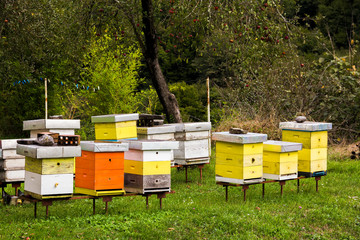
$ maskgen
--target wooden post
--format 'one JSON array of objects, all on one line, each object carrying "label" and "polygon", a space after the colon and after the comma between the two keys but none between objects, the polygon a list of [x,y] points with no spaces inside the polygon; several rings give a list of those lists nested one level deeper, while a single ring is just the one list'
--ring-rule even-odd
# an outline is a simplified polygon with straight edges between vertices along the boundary
[{"label": "wooden post", "polygon": [[44,79],[45,85],[45,119],[47,119],[48,113],[48,103],[47,99],[48,101],[47,96],[47,78]]}]

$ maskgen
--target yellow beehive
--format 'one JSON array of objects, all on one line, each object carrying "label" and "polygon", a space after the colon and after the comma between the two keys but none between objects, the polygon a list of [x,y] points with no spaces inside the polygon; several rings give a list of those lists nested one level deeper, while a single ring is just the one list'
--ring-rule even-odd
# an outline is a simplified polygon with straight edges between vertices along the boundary
[{"label": "yellow beehive", "polygon": [[116,114],[114,115],[108,115],[92,116],[92,121],[95,125],[95,138],[98,140],[115,140],[131,138],[137,138],[137,133],[136,122],[140,116],[137,114]]},{"label": "yellow beehive", "polygon": [[170,165],[171,167],[171,161],[143,161],[129,160],[125,160],[124,163],[124,170],[125,172],[130,174],[147,175],[155,175],[166,174],[170,174],[171,172]]},{"label": "yellow beehive", "polygon": [[297,178],[298,166],[298,151],[302,149],[302,144],[298,143],[285,142],[279,141],[268,141],[264,142],[263,165],[263,174],[265,179],[283,180]]},{"label": "yellow beehive", "polygon": [[74,157],[68,158],[51,158],[37,159],[29,157],[25,157],[25,170],[28,171],[44,175],[49,174],[65,174],[74,173],[74,163],[75,159]]},{"label": "yellow beehive", "polygon": [[216,181],[242,184],[250,182],[255,182],[262,181],[263,173],[263,143],[267,138],[267,134],[258,134],[254,133],[242,134],[231,134],[227,132],[220,132],[218,133],[214,133],[212,139],[217,141],[216,144],[216,166],[215,164]]},{"label": "yellow beehive", "polygon": [[326,175],[327,173],[327,150],[328,132],[326,132],[332,128],[332,123],[305,122],[301,123],[293,122],[284,122],[280,123],[280,127],[283,131],[282,132],[282,141],[288,141],[302,143],[303,145],[303,149],[299,151],[298,162],[298,173],[300,176],[304,176],[308,177]]}]

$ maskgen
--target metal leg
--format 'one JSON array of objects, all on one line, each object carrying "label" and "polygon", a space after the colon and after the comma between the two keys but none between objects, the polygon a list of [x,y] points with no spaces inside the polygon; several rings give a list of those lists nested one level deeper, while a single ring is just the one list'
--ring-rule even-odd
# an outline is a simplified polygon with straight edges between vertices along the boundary
[{"label": "metal leg", "polygon": [[159,199],[160,203],[160,209],[162,209],[162,198]]},{"label": "metal leg", "polygon": [[146,196],[146,207],[148,210],[149,206],[149,199],[148,201],[149,196],[147,194]]},{"label": "metal leg", "polygon": [[250,187],[247,185],[243,185],[244,197],[244,203],[246,200],[246,190]]},{"label": "metal leg", "polygon": [[204,164],[200,165],[198,165],[198,167],[200,171],[200,178],[202,182],[203,174],[202,169],[204,168]]},{"label": "metal leg", "polygon": [[96,213],[95,206],[95,198],[93,198],[93,215],[97,214]]},{"label": "metal leg", "polygon": [[262,196],[264,199],[265,191],[265,184],[263,182],[262,187]]},{"label": "metal leg", "polygon": [[185,166],[185,172],[186,180],[186,184],[188,181],[188,168],[189,167]]},{"label": "metal leg", "polygon": [[279,183],[281,187],[281,197],[283,194],[283,187],[286,183],[286,181],[279,181]]},{"label": "metal leg", "polygon": [[318,181],[321,180],[321,176],[317,176],[316,178],[315,176],[316,184],[316,192],[318,192]]},{"label": "metal leg", "polygon": [[159,198],[160,204],[160,209],[162,209],[162,199],[166,197],[166,193],[164,192],[162,193],[158,193],[157,196],[158,200]]},{"label": "metal leg", "polygon": [[228,201],[228,187],[226,184],[225,188],[226,202]]},{"label": "metal leg", "polygon": [[297,191],[299,194],[300,184],[300,179],[297,179]]},{"label": "metal leg", "polygon": [[112,201],[112,197],[110,196],[107,196],[103,197],[103,202],[105,202],[105,211],[107,215],[108,213],[108,202],[111,202]]},{"label": "metal leg", "polygon": [[37,216],[37,202],[34,202],[34,218],[38,217]]}]

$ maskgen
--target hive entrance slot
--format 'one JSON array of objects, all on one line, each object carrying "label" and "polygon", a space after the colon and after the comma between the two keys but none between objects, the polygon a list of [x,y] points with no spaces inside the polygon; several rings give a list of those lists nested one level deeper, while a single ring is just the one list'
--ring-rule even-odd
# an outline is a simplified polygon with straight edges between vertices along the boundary
[{"label": "hive entrance slot", "polygon": [[251,162],[252,161],[253,164],[255,162],[255,158],[252,158]]}]

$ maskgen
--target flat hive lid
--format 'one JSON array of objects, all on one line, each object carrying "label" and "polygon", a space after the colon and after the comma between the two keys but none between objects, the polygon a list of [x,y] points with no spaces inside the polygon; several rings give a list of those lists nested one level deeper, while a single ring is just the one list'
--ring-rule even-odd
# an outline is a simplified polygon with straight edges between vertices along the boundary
[{"label": "flat hive lid", "polygon": [[91,119],[92,123],[111,123],[118,122],[131,121],[135,121],[139,119],[139,114],[135,113],[133,114],[118,114],[104,115],[92,116]]},{"label": "flat hive lid", "polygon": [[264,151],[277,152],[291,152],[298,151],[302,150],[302,144],[300,143],[289,142],[279,141],[269,140],[263,143],[264,144],[263,147]]},{"label": "flat hive lid", "polygon": [[164,125],[162,126],[144,127],[137,127],[137,133],[140,134],[144,134],[148,135],[159,134],[171,133],[175,133],[175,126],[168,125]]},{"label": "flat hive lid", "polygon": [[23,130],[30,130],[49,129],[80,129],[80,120],[78,119],[39,119],[37,120],[31,120],[23,121]]},{"label": "flat hive lid", "polygon": [[309,132],[316,131],[324,131],[331,130],[332,128],[332,123],[316,122],[314,122],[306,121],[302,123],[298,123],[294,121],[292,122],[282,122],[279,124],[279,128],[285,130],[290,130],[307,131],[311,131]]},{"label": "flat hive lid", "polygon": [[188,123],[183,123],[165,124],[168,125],[175,126],[176,133],[177,132],[189,132],[202,131],[206,131],[211,130],[211,122],[193,122],[195,123],[190,122]]},{"label": "flat hive lid", "polygon": [[81,155],[81,146],[48,146],[30,145],[26,145],[18,144],[16,150],[17,154],[25,156],[39,159],[48,158],[61,158],[80,157]]},{"label": "flat hive lid", "polygon": [[228,132],[216,132],[212,134],[212,140],[227,142],[238,143],[243,144],[254,143],[258,143],[265,142],[267,139],[267,134],[254,133],[240,134],[231,134]]},{"label": "flat hive lid", "polygon": [[83,141],[79,144],[81,145],[81,150],[93,152],[121,152],[128,151],[129,149],[129,144],[127,143],[108,143],[89,141]]},{"label": "flat hive lid", "polygon": [[168,150],[179,149],[179,142],[177,141],[171,141],[151,140],[142,140],[132,141],[128,140],[130,141],[122,141],[129,143],[129,149],[142,150]]},{"label": "flat hive lid", "polygon": [[23,138],[25,139],[4,139],[0,140],[0,149],[16,149],[17,143],[18,140],[35,140],[32,138],[26,138],[28,139]]}]

